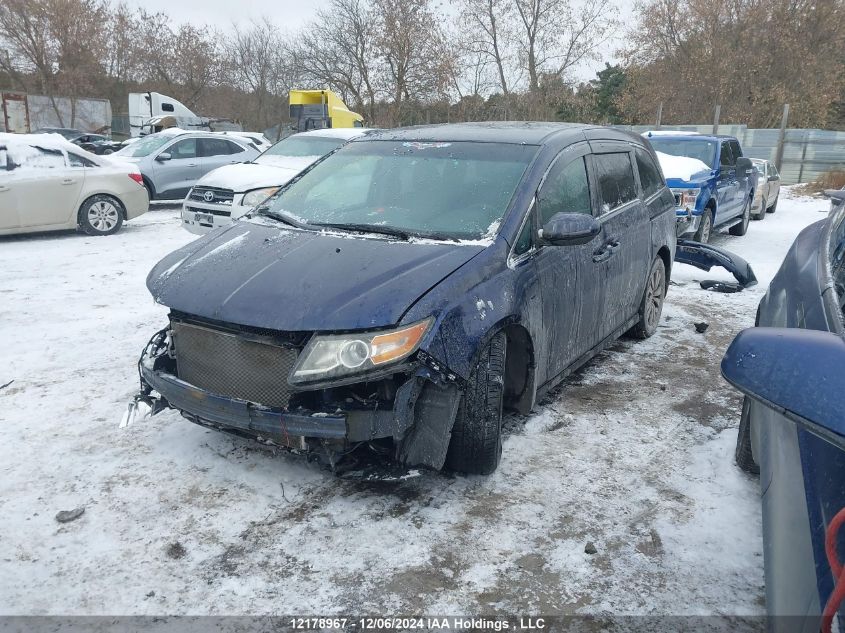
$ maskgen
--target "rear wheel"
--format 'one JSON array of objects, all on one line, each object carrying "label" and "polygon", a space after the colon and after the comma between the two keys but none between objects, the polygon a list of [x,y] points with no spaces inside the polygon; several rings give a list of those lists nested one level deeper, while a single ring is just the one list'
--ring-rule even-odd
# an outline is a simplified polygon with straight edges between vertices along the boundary
[{"label": "rear wheel", "polygon": [[79,224],[83,231],[89,235],[94,236],[110,235],[117,232],[122,227],[124,209],[120,201],[111,196],[101,194],[93,196],[85,201],[79,210]]},{"label": "rear wheel", "polygon": [[495,471],[499,463],[502,450],[501,432],[507,340],[505,333],[496,334],[482,353],[470,376],[460,403],[454,424],[446,462],[449,468],[461,472],[486,475]]},{"label": "rear wheel", "polygon": [[753,474],[759,474],[759,467],[753,458],[752,451],[750,433],[750,401],[748,397],[744,398],[738,433],[735,454],[735,460],[738,466],[744,471]]},{"label": "rear wheel", "polygon": [[653,335],[656,331],[659,324],[664,300],[666,293],[666,269],[663,261],[658,255],[653,262],[639,310],[639,322],[631,329],[631,334],[637,338],[644,339]]},{"label": "rear wheel", "polygon": [[770,208],[767,209],[767,213],[775,213],[777,206],[779,198],[779,196],[777,197],[775,201]]},{"label": "rear wheel", "polygon": [[764,197],[761,203],[760,211],[753,216],[753,220],[764,220],[766,215],[766,211],[768,202]]},{"label": "rear wheel", "polygon": [[708,243],[712,230],[713,214],[711,208],[707,206],[702,213],[701,219],[697,230],[693,237],[694,241],[702,243]]},{"label": "rear wheel", "polygon": [[729,234],[736,236],[743,236],[746,234],[750,220],[751,199],[748,198],[743,209],[742,218],[740,222],[729,228]]}]

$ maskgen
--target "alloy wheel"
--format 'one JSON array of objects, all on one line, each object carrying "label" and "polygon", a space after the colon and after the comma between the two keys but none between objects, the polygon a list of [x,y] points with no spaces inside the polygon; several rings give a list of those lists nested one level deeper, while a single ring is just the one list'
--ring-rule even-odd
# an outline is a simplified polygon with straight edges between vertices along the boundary
[{"label": "alloy wheel", "polygon": [[96,230],[100,232],[107,232],[113,229],[117,225],[119,217],[119,212],[115,205],[108,201],[100,200],[93,203],[88,209],[87,218],[91,226]]}]

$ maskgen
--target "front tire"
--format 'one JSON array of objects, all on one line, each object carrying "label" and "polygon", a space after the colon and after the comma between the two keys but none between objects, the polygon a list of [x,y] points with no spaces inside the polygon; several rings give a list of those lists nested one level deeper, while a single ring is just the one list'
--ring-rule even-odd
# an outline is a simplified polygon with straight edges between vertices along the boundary
[{"label": "front tire", "polygon": [[460,403],[453,427],[446,463],[450,469],[466,473],[487,475],[495,471],[500,461],[502,449],[502,438],[501,434],[507,340],[505,334],[501,332],[496,334],[482,353],[470,376]]},{"label": "front tire", "polygon": [[662,258],[658,256],[654,261],[651,268],[639,310],[639,322],[632,328],[631,333],[635,338],[644,339],[651,337],[656,331],[659,324],[667,286],[666,279],[666,268]]},{"label": "front tire", "polygon": [[100,194],[87,199],[80,208],[79,215],[79,225],[84,232],[91,236],[104,236],[116,233],[122,226],[124,214],[124,209],[119,200],[111,196]]},{"label": "front tire", "polygon": [[729,233],[734,236],[743,236],[746,234],[750,220],[751,199],[748,198],[743,209],[742,219],[740,223],[736,224],[729,229]]},{"label": "front tire", "polygon": [[694,235],[693,240],[702,243],[708,243],[712,231],[713,213],[711,208],[707,207],[703,211],[698,228]]},{"label": "front tire", "polygon": [[751,474],[759,474],[760,470],[758,465],[753,458],[750,434],[750,401],[748,397],[744,397],[742,410],[738,432],[735,454],[735,460],[740,469]]}]

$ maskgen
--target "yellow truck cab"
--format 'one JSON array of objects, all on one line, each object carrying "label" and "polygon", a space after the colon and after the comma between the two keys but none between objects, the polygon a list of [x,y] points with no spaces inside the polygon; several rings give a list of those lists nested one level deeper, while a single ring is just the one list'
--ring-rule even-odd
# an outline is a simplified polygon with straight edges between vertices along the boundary
[{"label": "yellow truck cab", "polygon": [[350,111],[341,98],[331,90],[291,90],[289,95],[290,111],[290,117],[293,123],[293,128],[298,132],[328,128],[344,128],[363,127],[363,118],[360,114]]}]

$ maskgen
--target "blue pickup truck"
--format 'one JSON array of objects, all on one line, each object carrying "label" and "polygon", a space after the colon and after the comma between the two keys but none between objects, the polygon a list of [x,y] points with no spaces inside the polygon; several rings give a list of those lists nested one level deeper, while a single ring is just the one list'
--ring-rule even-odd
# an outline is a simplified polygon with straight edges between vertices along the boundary
[{"label": "blue pickup truck", "polygon": [[732,235],[741,236],[746,233],[751,215],[751,207],[757,182],[757,173],[750,159],[743,156],[740,144],[736,138],[728,136],[708,136],[695,133],[694,132],[648,132],[644,134],[658,154],[667,183],[675,197],[678,236],[692,237],[695,241],[707,243],[714,228],[728,227]]}]

